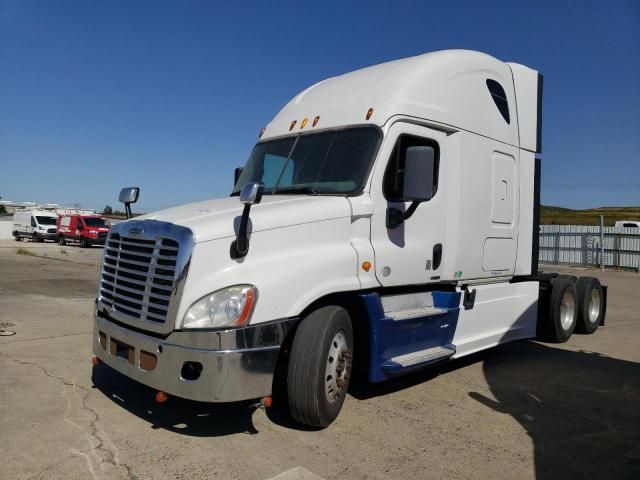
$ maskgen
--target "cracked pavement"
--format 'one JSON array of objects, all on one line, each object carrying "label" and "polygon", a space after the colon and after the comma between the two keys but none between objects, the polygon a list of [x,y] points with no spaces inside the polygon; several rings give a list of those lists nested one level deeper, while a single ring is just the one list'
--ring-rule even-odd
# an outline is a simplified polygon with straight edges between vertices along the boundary
[{"label": "cracked pavement", "polygon": [[[0,479],[258,479],[420,479],[447,475],[459,478],[640,478],[640,296],[640,274],[590,271],[591,275],[601,276],[610,287],[607,325],[592,336],[576,335],[564,346],[519,341],[387,384],[353,389],[337,422],[321,432],[296,428],[278,408],[268,411],[251,409],[249,404],[210,405],[173,398],[160,407],[153,402],[153,391],[104,367],[91,365],[92,302],[96,291],[101,248],[66,247],[63,253],[58,245],[0,241],[0,323],[17,334],[0,338],[0,447],[5,461],[0,466]],[[40,256],[16,255],[18,245]],[[558,268],[581,276],[587,272]]]}]

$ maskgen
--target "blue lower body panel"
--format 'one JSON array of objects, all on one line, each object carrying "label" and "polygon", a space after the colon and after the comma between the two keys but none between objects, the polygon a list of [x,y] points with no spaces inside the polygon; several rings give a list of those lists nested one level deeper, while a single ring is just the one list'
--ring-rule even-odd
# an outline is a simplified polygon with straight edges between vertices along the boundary
[{"label": "blue lower body panel", "polygon": [[[399,375],[412,372],[436,362],[444,360],[455,353],[455,347],[452,342],[458,319],[461,293],[457,292],[432,292],[435,307],[442,310],[442,312],[421,317],[398,320],[386,317],[380,297],[377,293],[362,294],[361,298],[367,313],[370,330],[370,358],[368,376],[370,382],[380,382]],[[418,355],[407,361],[399,361],[399,358],[405,359],[418,352],[426,352],[425,356]],[[429,352],[438,352],[430,356]]]}]

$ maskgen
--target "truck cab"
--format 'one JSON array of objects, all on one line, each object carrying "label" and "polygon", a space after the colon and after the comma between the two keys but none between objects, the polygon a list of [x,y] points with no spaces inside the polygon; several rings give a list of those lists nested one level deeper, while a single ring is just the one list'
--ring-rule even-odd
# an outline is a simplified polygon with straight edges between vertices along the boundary
[{"label": "truck cab", "polygon": [[[229,402],[284,394],[293,418],[306,425],[325,426],[337,418],[353,372],[359,370],[371,382],[385,381],[441,361],[459,357],[512,340],[537,336],[541,285],[537,275],[537,217],[539,170],[542,77],[534,70],[471,51],[455,50],[431,53],[374,66],[320,82],[295,96],[262,131],[229,197],[176,207],[114,225],[106,242],[95,313],[94,349],[96,360],[164,393],[201,401]],[[566,340],[579,320],[574,287],[559,281],[551,302],[564,322],[557,334]]]},{"label": "truck cab", "polygon": [[95,245],[104,245],[111,226],[110,222],[106,219],[100,216],[94,215],[82,215],[72,214],[70,215],[62,215],[57,219],[56,226],[57,237],[60,245],[65,245],[69,242],[77,242],[81,247],[86,248]]}]

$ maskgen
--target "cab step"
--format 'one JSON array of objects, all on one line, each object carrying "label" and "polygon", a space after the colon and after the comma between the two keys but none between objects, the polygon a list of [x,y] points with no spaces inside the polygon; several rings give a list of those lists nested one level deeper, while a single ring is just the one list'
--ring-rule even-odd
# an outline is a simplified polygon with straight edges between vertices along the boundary
[{"label": "cab step", "polygon": [[456,351],[454,345],[447,345],[434,347],[415,352],[413,352],[398,356],[392,358],[382,364],[383,371],[390,373],[421,367],[437,361],[446,359],[454,355]]},{"label": "cab step", "polygon": [[425,307],[406,310],[400,311],[395,311],[385,312],[386,317],[396,321],[408,320],[422,318],[431,316],[442,315],[447,315],[448,310],[442,308],[438,308],[433,306],[425,306]]}]

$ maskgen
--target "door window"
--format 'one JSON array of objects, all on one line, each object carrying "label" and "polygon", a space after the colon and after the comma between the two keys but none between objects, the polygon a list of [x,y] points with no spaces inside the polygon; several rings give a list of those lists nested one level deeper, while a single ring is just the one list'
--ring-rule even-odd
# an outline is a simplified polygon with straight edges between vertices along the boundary
[{"label": "door window", "polygon": [[410,135],[400,135],[397,140],[386,169],[383,182],[383,191],[385,198],[389,201],[403,201],[402,196],[403,191],[406,154],[408,148],[416,146],[424,146],[433,147],[435,154],[435,159],[433,180],[432,199],[437,191],[439,172],[439,148],[437,142],[432,140]]}]

